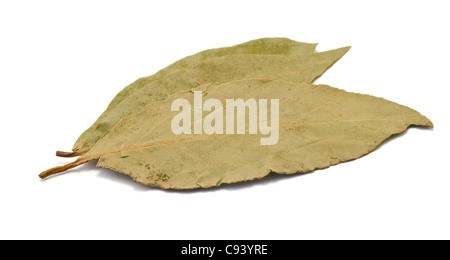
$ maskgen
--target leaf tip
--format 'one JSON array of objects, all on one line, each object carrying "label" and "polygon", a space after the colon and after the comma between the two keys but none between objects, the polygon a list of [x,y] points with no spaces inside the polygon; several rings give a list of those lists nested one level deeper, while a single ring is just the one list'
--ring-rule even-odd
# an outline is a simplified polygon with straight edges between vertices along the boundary
[{"label": "leaf tip", "polygon": [[344,52],[344,54],[348,52],[352,47],[353,46],[346,46],[341,48]]}]

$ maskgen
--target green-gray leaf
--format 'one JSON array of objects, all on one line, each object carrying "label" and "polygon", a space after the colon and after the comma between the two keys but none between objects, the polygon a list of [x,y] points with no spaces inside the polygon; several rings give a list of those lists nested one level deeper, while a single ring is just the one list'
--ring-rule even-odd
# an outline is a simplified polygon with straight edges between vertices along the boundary
[{"label": "green-gray leaf", "polygon": [[278,99],[280,104],[279,117],[279,141],[276,145],[260,146],[261,135],[238,134],[194,135],[187,134],[175,135],[171,130],[171,120],[175,113],[170,110],[172,102],[177,99],[185,99],[193,103],[193,94],[190,90],[173,94],[164,100],[150,103],[140,112],[123,119],[85,154],[72,164],[51,169],[41,174],[42,178],[77,166],[92,160],[100,159],[97,167],[109,168],[130,176],[137,182],[166,189],[184,189],[207,188],[225,184],[260,179],[272,172],[283,174],[303,173],[328,167],[346,161],[356,159],[371,152],[390,136],[403,132],[411,125],[433,127],[431,121],[413,109],[379,98],[367,95],[351,93],[325,85],[316,85],[269,79],[243,79],[220,84],[205,84],[193,90],[203,90],[207,97],[217,99],[225,104],[226,99]]}]

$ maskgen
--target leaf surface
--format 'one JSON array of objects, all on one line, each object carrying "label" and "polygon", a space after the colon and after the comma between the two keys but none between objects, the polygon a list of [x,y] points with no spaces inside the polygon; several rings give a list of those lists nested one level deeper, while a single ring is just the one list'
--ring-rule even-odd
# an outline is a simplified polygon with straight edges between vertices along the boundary
[{"label": "leaf surface", "polygon": [[307,83],[298,83],[277,79],[243,79],[220,84],[207,84],[199,86],[194,90],[202,90],[205,98],[215,98],[225,104],[227,99],[279,99],[279,140],[277,144],[264,146],[260,145],[261,134],[235,134],[197,135],[187,134],[175,135],[171,130],[171,121],[176,112],[169,110],[173,101],[180,98],[188,100],[192,105],[194,94],[190,91],[178,92],[161,101],[151,103],[139,112],[123,119],[85,154],[72,164],[51,169],[40,175],[44,177],[72,168],[92,160],[99,159],[98,167],[108,168],[130,176],[137,182],[166,189],[184,189],[207,188],[225,184],[260,179],[272,172],[283,174],[305,173],[355,159],[371,152],[390,136],[403,132],[411,125],[433,127],[431,121],[413,109],[379,98],[367,95],[351,93],[325,85],[315,85]]}]

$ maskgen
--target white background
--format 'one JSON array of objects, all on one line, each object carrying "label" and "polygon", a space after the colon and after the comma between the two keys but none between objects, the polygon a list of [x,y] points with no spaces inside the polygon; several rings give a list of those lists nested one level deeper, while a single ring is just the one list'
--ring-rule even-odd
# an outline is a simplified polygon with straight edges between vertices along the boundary
[{"label": "white background", "polygon": [[[263,1],[68,1],[0,1],[1,166],[0,173],[0,238],[5,239],[437,239],[450,238],[449,119],[449,69],[450,53],[448,1]],[[70,150],[77,137],[97,118],[117,92],[137,78],[149,75],[177,60],[205,49],[233,45],[261,37],[288,37],[294,40],[319,43],[318,51],[352,45],[351,51],[317,81],[350,91],[375,95],[412,107],[430,118],[436,126],[434,130],[411,128],[406,134],[390,140],[374,152],[360,159],[302,176],[274,177],[252,183],[232,185],[217,189],[186,192],[167,191],[143,186],[122,175],[108,170],[95,168],[95,163],[91,163],[49,180],[39,181],[38,174],[42,171],[74,160],[54,157],[55,150]]]}]

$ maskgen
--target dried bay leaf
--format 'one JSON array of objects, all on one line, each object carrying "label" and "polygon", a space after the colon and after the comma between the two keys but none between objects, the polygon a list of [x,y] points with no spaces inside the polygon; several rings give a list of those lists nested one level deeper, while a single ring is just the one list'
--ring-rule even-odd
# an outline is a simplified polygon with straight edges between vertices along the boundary
[{"label": "dried bay leaf", "polygon": [[161,79],[167,75],[177,70],[191,68],[198,63],[209,58],[221,57],[226,55],[235,54],[281,54],[288,55],[313,53],[317,44],[313,44],[294,41],[287,38],[263,38],[255,40],[249,41],[245,43],[233,46],[206,50],[196,54],[184,58],[159,71],[155,74],[150,76],[141,78],[126,87],[116,95],[107,108],[91,127],[88,128],[78,139],[74,145],[73,150],[76,153],[58,153],[58,155],[65,157],[75,156],[84,153],[86,149],[82,147],[88,140],[92,132],[98,128],[98,123],[106,116],[107,116],[110,110],[127,98],[136,91],[146,86],[153,81]]},{"label": "dried bay leaf", "polygon": [[342,57],[349,50],[349,46],[329,51],[318,53],[308,54],[288,55],[270,54],[272,55],[250,54],[235,54],[227,55],[217,58],[208,59],[200,62],[191,69],[186,69],[178,70],[161,79],[152,81],[145,86],[137,90],[112,108],[98,119],[95,128],[90,130],[89,135],[85,136],[85,140],[75,148],[77,155],[81,155],[85,153],[102,138],[102,136],[110,130],[123,118],[139,112],[147,104],[167,98],[171,94],[193,88],[199,85],[209,83],[219,84],[234,80],[250,78],[280,78],[284,77],[288,80],[295,82],[310,82],[320,75],[330,66]]},{"label": "dried bay leaf", "polygon": [[433,127],[431,121],[416,111],[381,98],[360,94],[350,93],[330,86],[265,79],[243,79],[220,84],[208,84],[197,87],[209,98],[219,99],[224,105],[226,99],[279,99],[279,141],[276,145],[260,146],[260,135],[238,134],[204,135],[174,135],[171,130],[171,120],[174,115],[169,109],[175,99],[183,98],[193,103],[193,95],[191,91],[180,92],[172,95],[166,99],[148,104],[140,112],[124,118],[86,153],[73,163],[42,172],[41,179],[99,158],[98,167],[109,168],[130,176],[137,182],[166,189],[189,189],[213,187],[223,184],[260,179],[272,172],[283,174],[303,173],[328,167],[339,163],[358,158],[372,151],[390,136],[403,132],[411,125]]}]

